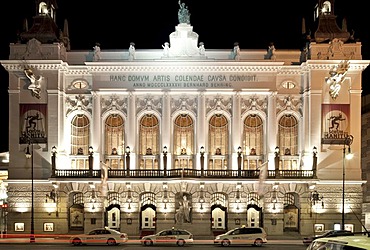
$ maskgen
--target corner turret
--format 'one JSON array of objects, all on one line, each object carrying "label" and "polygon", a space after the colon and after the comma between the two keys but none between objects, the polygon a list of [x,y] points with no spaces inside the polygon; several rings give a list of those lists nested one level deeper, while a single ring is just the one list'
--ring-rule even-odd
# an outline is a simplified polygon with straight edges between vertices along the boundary
[{"label": "corner turret", "polygon": [[334,14],[334,0],[319,0],[315,8],[315,18],[318,19],[318,26],[316,31],[314,35],[314,38],[317,43],[326,42],[332,41],[333,39],[337,39],[344,43],[347,42],[350,37],[350,33],[348,32],[346,27],[342,27],[342,29],[337,25],[336,18],[337,18]]},{"label": "corner turret", "polygon": [[28,30],[24,30],[20,35],[21,43],[26,43],[32,39],[36,39],[42,43],[50,43],[57,42],[59,37],[59,30],[57,26],[55,18],[56,14],[57,5],[55,0],[35,0],[36,4],[36,16],[33,17],[33,23],[32,27]]}]

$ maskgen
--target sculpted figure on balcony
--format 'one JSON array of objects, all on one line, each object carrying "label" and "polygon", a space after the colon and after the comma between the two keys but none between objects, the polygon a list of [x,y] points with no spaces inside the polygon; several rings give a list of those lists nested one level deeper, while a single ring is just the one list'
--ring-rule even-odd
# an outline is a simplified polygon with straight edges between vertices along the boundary
[{"label": "sculpted figure on balcony", "polygon": [[221,149],[220,148],[216,148],[216,152],[215,155],[221,155]]}]

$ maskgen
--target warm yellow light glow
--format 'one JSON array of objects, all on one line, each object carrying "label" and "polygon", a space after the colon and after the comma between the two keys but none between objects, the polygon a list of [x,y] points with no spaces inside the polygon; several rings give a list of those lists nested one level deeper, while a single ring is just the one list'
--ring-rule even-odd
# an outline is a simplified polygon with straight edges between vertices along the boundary
[{"label": "warm yellow light glow", "polygon": [[349,160],[353,159],[354,155],[353,153],[349,153],[344,157],[348,160]]},{"label": "warm yellow light glow", "polygon": [[48,203],[44,203],[44,207],[46,212],[48,213],[52,213],[56,211],[57,207],[55,202],[46,202]]},{"label": "warm yellow light glow", "polygon": [[14,211],[22,213],[27,212],[31,211],[30,210],[30,204],[28,203],[19,203],[17,207],[14,208],[13,207]]}]

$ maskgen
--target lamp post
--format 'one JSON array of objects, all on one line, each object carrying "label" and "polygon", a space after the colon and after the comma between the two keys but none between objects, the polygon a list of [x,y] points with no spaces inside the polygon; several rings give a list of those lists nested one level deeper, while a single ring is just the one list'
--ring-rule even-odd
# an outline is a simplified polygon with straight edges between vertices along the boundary
[{"label": "lamp post", "polygon": [[126,146],[126,172],[127,178],[130,174],[130,147],[128,146]]},{"label": "lamp post", "polygon": [[[351,135],[349,135],[345,137],[343,143],[343,159],[342,172],[343,176],[342,181],[342,216],[341,229],[344,230],[345,220],[345,159],[350,159],[354,156],[353,155],[351,152],[350,146],[353,142],[353,136]],[[346,156],[346,146],[348,146],[348,153]]]},{"label": "lamp post", "polygon": [[164,176],[167,176],[167,155],[168,151],[167,150],[167,146],[164,146],[163,149],[163,166],[164,164],[163,168],[164,172]]},{"label": "lamp post", "polygon": [[241,177],[241,164],[242,160],[241,162],[242,156],[241,158],[242,150],[241,146],[239,146],[237,150],[238,156],[237,155],[238,169],[238,177]]},{"label": "lamp post", "polygon": [[313,164],[312,168],[313,172],[313,177],[316,178],[317,178],[317,173],[316,175],[317,169],[317,155],[318,151],[316,146],[314,146],[313,149]]},{"label": "lamp post", "polygon": [[204,146],[201,146],[200,149],[200,157],[201,173],[201,177],[205,176],[204,175],[204,155],[205,151]]},{"label": "lamp post", "polygon": [[[35,242],[34,223],[34,174],[33,149],[33,143],[31,143],[31,139],[28,138],[28,143],[25,155],[27,159],[31,159],[31,219],[30,238],[30,243],[34,243]],[[31,145],[31,153],[30,150],[30,143]]]},{"label": "lamp post", "polygon": [[51,148],[52,158],[51,156],[52,162],[52,168],[51,177],[55,177],[56,167],[56,156],[57,150],[56,146],[54,146]]},{"label": "lamp post", "polygon": [[89,168],[89,177],[93,177],[93,147],[91,146],[89,146],[88,150],[89,154],[88,158]]},{"label": "lamp post", "polygon": [[274,153],[275,155],[275,159],[274,157],[275,163],[275,176],[278,177],[279,177],[279,164],[280,158],[279,153],[280,155],[280,150],[278,146],[276,146],[275,149]]}]

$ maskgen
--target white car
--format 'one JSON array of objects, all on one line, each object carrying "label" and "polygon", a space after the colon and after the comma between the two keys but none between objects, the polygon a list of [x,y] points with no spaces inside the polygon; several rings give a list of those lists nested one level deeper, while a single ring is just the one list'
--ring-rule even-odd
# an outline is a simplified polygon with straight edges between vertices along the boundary
[{"label": "white car", "polygon": [[327,237],[314,239],[306,249],[307,250],[312,250],[333,249],[340,249],[363,250],[370,250],[370,239],[369,235],[366,234],[362,235],[358,235],[354,234],[353,236],[347,236]]},{"label": "white car", "polygon": [[145,246],[149,246],[159,244],[171,244],[179,246],[183,246],[186,244],[192,244],[193,242],[193,234],[186,230],[182,229],[176,229],[172,228],[172,229],[163,230],[159,232],[156,234],[144,236],[141,239],[141,244]]},{"label": "white car", "polygon": [[85,234],[81,234],[75,235],[70,238],[70,243],[75,246],[91,244],[99,244],[114,245],[118,245],[124,243],[128,241],[128,235],[125,233],[120,232],[116,230],[108,228],[96,228]]},{"label": "white car", "polygon": [[225,246],[234,245],[241,245],[250,244],[254,246],[259,246],[259,247],[266,243],[267,243],[267,235],[264,229],[260,227],[249,227],[241,226],[243,227],[233,229],[223,234],[216,236],[214,240],[214,244],[219,245]]}]

